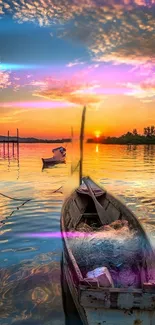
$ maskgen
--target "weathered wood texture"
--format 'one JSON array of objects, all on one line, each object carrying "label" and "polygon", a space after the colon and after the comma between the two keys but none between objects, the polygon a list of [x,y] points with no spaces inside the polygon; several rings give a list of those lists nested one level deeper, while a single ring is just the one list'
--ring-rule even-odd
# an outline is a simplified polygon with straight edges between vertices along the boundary
[{"label": "weathered wood texture", "polygon": [[155,323],[155,312],[150,311],[150,312],[134,310],[130,312],[129,311],[115,310],[117,309],[109,310],[104,310],[101,308],[93,308],[89,307],[85,309],[86,315],[87,320],[89,325],[154,325]]},{"label": "weathered wood texture", "polygon": [[[98,216],[95,211],[90,212],[87,208],[90,201],[90,197],[87,193],[83,194],[79,187],[79,191],[74,191],[73,193],[65,202],[62,209],[61,224],[61,228],[63,240],[65,259],[65,263],[66,273],[68,269],[67,281],[69,282],[70,290],[73,298],[76,303],[79,313],[81,315],[84,324],[97,325],[105,324],[110,325],[155,325],[155,285],[147,283],[143,284],[146,277],[145,274],[142,274],[142,289],[129,289],[131,290],[114,288],[105,290],[105,288],[98,287],[97,281],[90,281],[86,282],[82,275],[77,263],[73,255],[69,245],[69,241],[66,232],[76,227],[82,217],[90,219],[92,214],[93,218]],[[98,196],[98,200],[109,216],[109,222],[120,219],[128,221],[130,227],[138,231],[144,240],[143,250],[144,254],[144,259],[146,262],[142,265],[143,273],[147,273],[150,266],[155,262],[155,258],[153,250],[149,240],[143,228],[134,214],[123,204],[116,198],[104,191],[104,195]],[[101,189],[98,187],[100,189],[99,193],[101,194]]]},{"label": "weathered wood texture", "polygon": [[132,308],[134,308],[142,310],[144,309],[149,310],[155,310],[155,293],[146,293],[141,291],[136,290],[133,292],[124,292],[105,290],[82,290],[81,292],[81,296],[80,301],[81,305],[85,307],[89,307],[90,306],[96,308],[101,308],[105,309],[109,308],[113,309],[113,308],[129,310]]}]

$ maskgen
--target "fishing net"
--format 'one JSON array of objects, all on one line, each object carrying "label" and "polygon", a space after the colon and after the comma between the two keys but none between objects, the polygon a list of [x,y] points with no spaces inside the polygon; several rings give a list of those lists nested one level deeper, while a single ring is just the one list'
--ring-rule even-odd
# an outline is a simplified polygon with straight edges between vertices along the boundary
[{"label": "fishing net", "polygon": [[96,232],[90,231],[90,227],[87,225],[84,226],[84,223],[79,224],[78,229],[80,235],[73,239],[70,239],[70,243],[73,254],[75,258],[84,277],[86,276],[87,272],[91,271],[99,267],[107,267],[110,273],[114,283],[114,287],[132,287],[137,288],[141,287],[142,278],[141,270],[144,264],[144,258],[143,249],[144,245],[143,240],[135,231],[131,231],[128,226],[128,221],[121,221],[115,222],[110,225],[102,227]]}]

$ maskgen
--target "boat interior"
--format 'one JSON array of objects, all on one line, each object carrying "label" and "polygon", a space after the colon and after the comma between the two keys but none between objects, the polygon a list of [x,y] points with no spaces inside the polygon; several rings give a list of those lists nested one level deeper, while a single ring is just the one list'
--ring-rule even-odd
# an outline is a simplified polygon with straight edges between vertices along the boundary
[{"label": "boat interior", "polygon": [[65,216],[65,228],[69,230],[72,229],[76,230],[80,223],[83,222],[88,225],[93,229],[97,231],[101,226],[108,225],[116,221],[120,220],[127,220],[129,224],[130,229],[137,229],[137,231],[144,232],[143,228],[142,228],[137,220],[129,210],[120,202],[112,196],[105,191],[100,189],[94,188],[94,193],[98,202],[99,202],[102,207],[106,217],[106,221],[104,224],[100,219],[96,207],[92,198],[89,193],[85,187],[80,187],[73,193],[69,201],[67,207],[67,216]]},{"label": "boat interior", "polygon": [[[155,262],[152,247],[142,226],[132,212],[123,204],[119,200],[97,186],[91,183],[91,187],[96,198],[102,207],[106,223],[100,218],[95,204],[86,186],[84,185],[80,186],[71,196],[68,201],[64,213],[64,227],[66,232],[80,232],[93,235],[95,233],[104,232],[110,229],[116,230],[121,229],[124,225],[128,227],[131,232],[134,231],[139,237],[141,241],[140,244],[140,252],[141,258],[139,262],[135,260],[136,269],[135,273],[139,273],[140,280],[137,282],[136,287],[141,288],[144,282],[149,282],[153,277],[153,269],[152,262]],[[110,272],[113,272],[112,267],[109,268],[109,264],[104,265],[104,255],[98,256],[97,249],[95,248],[96,259],[95,261],[91,251],[89,263],[85,268],[84,260],[81,262],[82,251],[80,247],[81,253],[78,253],[78,245],[76,245],[76,240],[74,237],[74,242],[67,239],[74,257],[83,277],[86,278],[88,270],[89,272],[96,267],[106,266]],[[88,262],[89,250],[86,253]],[[82,247],[84,246],[85,236],[83,239]],[[110,255],[109,260],[110,262]]]}]

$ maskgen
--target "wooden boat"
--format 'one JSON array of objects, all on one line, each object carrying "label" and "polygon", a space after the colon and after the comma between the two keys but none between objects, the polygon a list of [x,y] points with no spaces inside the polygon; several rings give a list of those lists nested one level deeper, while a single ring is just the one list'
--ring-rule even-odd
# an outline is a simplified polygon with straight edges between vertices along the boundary
[{"label": "wooden boat", "polygon": [[53,154],[54,154],[53,157],[49,158],[42,158],[43,166],[44,167],[53,166],[57,164],[62,164],[66,163],[66,149],[63,147],[57,147],[52,150]]},{"label": "wooden boat", "polygon": [[66,159],[64,158],[60,160],[56,159],[52,157],[50,158],[45,158],[47,159],[42,158],[43,165],[46,166],[44,165],[49,166],[50,164],[50,166],[58,164],[65,164],[66,163]]},{"label": "wooden boat", "polygon": [[128,208],[112,195],[100,188],[88,178],[88,182],[105,212],[106,218],[106,224],[110,223],[116,220],[127,220],[131,228],[137,231],[139,236],[143,237],[143,265],[137,265],[141,281],[139,288],[106,288],[99,286],[97,279],[93,280],[87,279],[85,274],[82,273],[78,265],[79,261],[73,255],[68,234],[72,229],[76,230],[80,222],[84,221],[87,226],[92,222],[101,227],[101,223],[96,209],[91,196],[87,188],[82,185],[76,190],[72,194],[63,205],[61,219],[61,227],[64,249],[63,255],[65,276],[76,307],[82,320],[83,324],[92,324],[121,325],[125,324],[130,325],[141,324],[150,325],[155,324],[155,284],[148,282],[152,278],[154,255],[151,245],[142,227],[136,217]]},{"label": "wooden boat", "polygon": [[[134,213],[118,199],[100,187],[88,177],[83,179],[83,182],[64,202],[61,213],[61,228],[63,243],[63,270],[68,286],[81,320],[84,325],[97,325],[101,324],[110,325],[151,325],[155,324],[155,292],[154,271],[155,257],[153,249],[149,240],[143,228]],[[79,230],[79,225],[82,224],[86,227],[92,228],[92,233],[99,233],[100,229],[112,224],[123,221],[128,223],[130,231],[134,231],[140,240],[141,260],[133,260],[137,273],[138,285],[134,286],[118,287],[111,282],[107,285],[101,284],[98,277],[89,278],[83,268],[81,268],[80,261],[81,257],[76,255],[72,245],[73,240],[76,246],[77,235],[82,233]],[[87,255],[87,261],[91,260],[92,256]],[[71,241],[70,236],[74,237],[74,233],[76,238]],[[106,266],[101,262],[100,267]],[[96,260],[99,258],[96,255]]]}]

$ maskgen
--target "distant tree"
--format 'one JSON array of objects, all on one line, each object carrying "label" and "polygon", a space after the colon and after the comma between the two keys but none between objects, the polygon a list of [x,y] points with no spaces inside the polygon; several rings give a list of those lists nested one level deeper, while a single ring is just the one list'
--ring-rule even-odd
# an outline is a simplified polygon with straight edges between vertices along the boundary
[{"label": "distant tree", "polygon": [[151,136],[151,130],[149,126],[148,125],[147,130],[148,135],[146,136]]},{"label": "distant tree", "polygon": [[151,127],[149,126],[144,128],[144,135],[148,137],[155,135],[155,126],[152,125]]},{"label": "distant tree", "polygon": [[144,131],[144,135],[147,136],[147,128],[145,126]]},{"label": "distant tree", "polygon": [[151,136],[155,134],[155,126],[151,126],[150,130],[151,134]]},{"label": "distant tree", "polygon": [[134,136],[138,135],[137,129],[133,129],[133,134]]},{"label": "distant tree", "polygon": [[125,138],[127,136],[130,136],[128,137],[132,136],[132,133],[128,131],[125,135],[124,133]]}]

